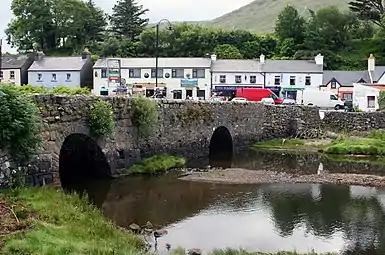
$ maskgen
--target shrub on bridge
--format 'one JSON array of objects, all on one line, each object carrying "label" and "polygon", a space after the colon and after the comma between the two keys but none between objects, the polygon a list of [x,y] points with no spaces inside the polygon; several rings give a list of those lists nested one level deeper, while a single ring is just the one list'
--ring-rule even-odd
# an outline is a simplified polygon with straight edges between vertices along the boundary
[{"label": "shrub on bridge", "polygon": [[107,137],[113,134],[116,123],[115,117],[113,109],[111,105],[108,101],[104,101],[101,99],[92,104],[90,108],[89,119],[90,132],[92,136],[97,137]]},{"label": "shrub on bridge", "polygon": [[139,138],[147,138],[153,131],[156,124],[157,119],[157,115],[156,102],[142,96],[133,98],[132,104],[132,123],[137,127],[138,133]]},{"label": "shrub on bridge", "polygon": [[87,95],[91,94],[91,90],[88,88],[74,88],[63,86],[58,86],[53,89],[48,89],[41,86],[26,85],[22,86],[8,85],[1,85],[4,86],[10,86],[14,88],[16,90],[24,94],[45,94],[66,95]]},{"label": "shrub on bridge", "polygon": [[14,162],[20,165],[27,163],[35,155],[41,144],[42,140],[40,133],[41,133],[42,123],[37,106],[32,101],[28,96],[20,92],[15,86],[7,85],[0,85],[0,150],[8,152]]}]

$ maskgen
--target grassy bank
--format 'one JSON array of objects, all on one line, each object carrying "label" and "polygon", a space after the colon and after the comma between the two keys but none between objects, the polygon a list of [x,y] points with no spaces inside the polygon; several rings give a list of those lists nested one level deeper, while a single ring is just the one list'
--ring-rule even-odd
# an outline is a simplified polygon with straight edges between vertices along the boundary
[{"label": "grassy bank", "polygon": [[[9,208],[13,208],[14,213],[8,213],[6,218],[2,217],[0,229],[9,229],[9,225],[13,222],[17,228],[10,230],[11,234],[4,232],[5,237],[1,246],[2,254],[53,254],[57,255],[66,254],[116,254],[135,255],[146,254],[141,250],[142,242],[139,237],[124,231],[119,230],[110,222],[103,217],[97,209],[89,205],[85,199],[82,199],[75,195],[67,195],[60,191],[49,188],[27,188],[0,195],[3,201],[5,200],[8,204],[1,207],[8,207],[8,212],[12,212]],[[4,222],[7,222],[8,227],[4,226]],[[22,226],[16,226],[20,223]]]},{"label": "grassy bank", "polygon": [[375,130],[365,137],[351,137],[343,136],[339,138],[334,140],[331,145],[324,149],[324,153],[330,154],[345,155],[376,155],[381,156],[385,155],[385,130]]},{"label": "grassy bank", "polygon": [[313,140],[293,139],[289,138],[286,139],[284,138],[280,139],[275,139],[254,143],[251,147],[255,149],[263,149],[282,150],[301,151],[312,152],[316,152],[319,150],[324,148],[330,144],[330,140],[321,140],[317,141]]},{"label": "grassy bank", "polygon": [[164,154],[160,155],[157,155],[144,159],[141,163],[132,165],[132,166],[127,169],[128,173],[133,174],[148,174],[153,175],[151,174],[161,173],[174,168],[183,167],[187,161],[183,158],[177,157]]}]

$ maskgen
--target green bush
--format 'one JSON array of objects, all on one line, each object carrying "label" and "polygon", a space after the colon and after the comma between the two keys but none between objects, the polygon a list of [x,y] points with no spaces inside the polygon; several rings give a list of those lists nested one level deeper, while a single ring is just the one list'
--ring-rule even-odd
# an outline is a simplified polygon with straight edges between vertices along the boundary
[{"label": "green bush", "polygon": [[345,155],[349,154],[354,155],[385,155],[385,140],[374,138],[341,138],[336,140],[328,147],[324,151],[325,153],[330,154],[334,154]]},{"label": "green bush", "polygon": [[97,137],[107,136],[107,137],[112,135],[115,127],[116,123],[114,112],[112,107],[108,101],[104,101],[100,99],[92,104],[90,108],[89,119],[90,132],[92,136]]},{"label": "green bush", "polygon": [[91,94],[91,92],[89,88],[72,88],[64,86],[57,86],[57,87],[53,89],[48,89],[43,87],[43,86],[23,85],[25,86],[5,85],[7,86],[11,86],[16,90],[22,93],[27,94],[40,94],[71,95],[87,95]]},{"label": "green bush", "polygon": [[173,168],[183,167],[184,166],[186,162],[184,158],[177,157],[164,154],[162,155],[156,155],[145,159],[139,164],[135,164],[132,166],[128,168],[128,172],[132,174],[154,174],[158,172],[164,172]]},{"label": "green bush", "polygon": [[42,141],[41,135],[42,123],[37,107],[28,96],[17,90],[15,86],[5,85],[0,85],[0,149],[8,152],[13,160],[20,165],[24,164],[31,160],[36,153],[40,146]]},{"label": "green bush", "polygon": [[146,138],[151,135],[154,129],[157,119],[157,115],[156,102],[147,98],[141,96],[139,97],[133,98],[132,105],[132,123],[136,126],[138,130],[138,134],[139,138]]}]

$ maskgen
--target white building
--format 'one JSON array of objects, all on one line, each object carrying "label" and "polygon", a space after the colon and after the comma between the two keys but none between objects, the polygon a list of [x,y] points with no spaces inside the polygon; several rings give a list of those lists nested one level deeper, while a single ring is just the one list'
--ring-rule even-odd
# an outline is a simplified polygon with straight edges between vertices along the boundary
[{"label": "white building", "polygon": [[[171,99],[186,99],[186,97],[198,97],[202,99],[206,99],[210,96],[211,90],[210,86],[211,80],[210,69],[212,61],[208,58],[158,58],[158,76],[157,87],[161,88],[166,90],[166,98]],[[94,86],[93,93],[99,96],[101,92],[107,89],[111,95],[117,87],[112,81],[117,78],[113,71],[118,71],[123,83],[128,88],[143,89],[147,96],[153,96],[156,85],[156,69],[155,71],[156,62],[156,58],[121,58],[119,59],[99,59],[94,66]],[[109,62],[115,60],[118,66],[114,69]]]},{"label": "white building", "polygon": [[309,87],[317,88],[322,84],[323,74],[323,56],[319,54],[312,60],[266,60],[264,55],[260,56],[259,60],[217,60],[215,55],[212,56],[212,80],[213,90],[225,93],[229,91],[234,91],[238,88],[247,87],[266,87],[272,89],[276,94],[283,90],[292,93],[296,98],[296,91],[305,89]]},{"label": "white building", "polygon": [[356,83],[354,84],[353,85],[353,104],[361,110],[365,112],[377,111],[375,110],[379,109],[379,103],[378,101],[380,94],[381,89],[377,88],[374,86],[370,86],[357,83]]}]

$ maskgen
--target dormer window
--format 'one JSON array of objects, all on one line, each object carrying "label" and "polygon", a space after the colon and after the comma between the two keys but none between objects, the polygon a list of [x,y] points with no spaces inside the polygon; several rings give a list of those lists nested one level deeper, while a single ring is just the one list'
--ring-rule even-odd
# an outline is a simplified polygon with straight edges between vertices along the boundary
[{"label": "dormer window", "polygon": [[337,84],[336,80],[332,80],[331,83],[331,87],[332,89],[336,89],[337,85]]}]

